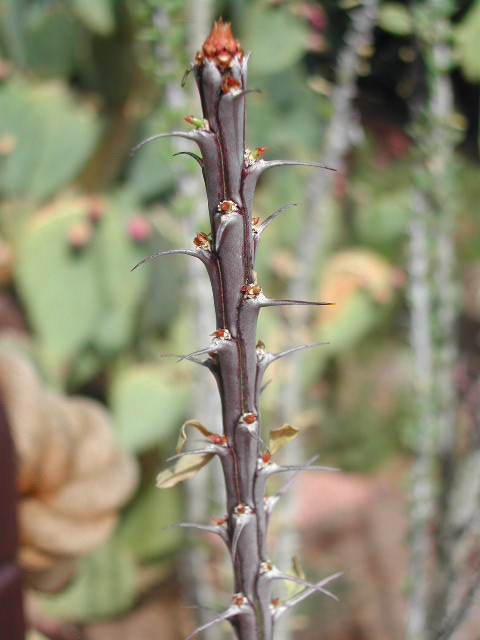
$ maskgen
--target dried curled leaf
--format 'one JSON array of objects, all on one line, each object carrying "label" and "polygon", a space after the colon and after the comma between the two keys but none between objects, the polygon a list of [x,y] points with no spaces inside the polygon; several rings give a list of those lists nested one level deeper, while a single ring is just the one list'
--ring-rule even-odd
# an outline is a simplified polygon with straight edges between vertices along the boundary
[{"label": "dried curled leaf", "polygon": [[199,422],[195,420],[189,420],[182,425],[177,443],[176,450],[177,454],[181,452],[184,445],[187,439],[186,428],[188,427],[192,427],[196,429],[202,433],[206,437],[214,435]]},{"label": "dried curled leaf", "polygon": [[299,430],[288,424],[286,424],[281,427],[274,429],[270,431],[269,442],[269,450],[272,456],[297,436],[299,432]]},{"label": "dried curled leaf", "polygon": [[201,453],[203,454],[193,454],[181,458],[171,467],[161,472],[157,477],[156,486],[163,489],[173,487],[178,483],[188,479],[195,475],[213,458],[215,454]]}]

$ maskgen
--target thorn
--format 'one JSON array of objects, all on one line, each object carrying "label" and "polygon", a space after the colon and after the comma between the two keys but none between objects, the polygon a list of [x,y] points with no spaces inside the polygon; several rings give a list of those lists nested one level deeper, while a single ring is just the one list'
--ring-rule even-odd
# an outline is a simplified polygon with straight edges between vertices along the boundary
[{"label": "thorn", "polygon": [[290,471],[319,471],[338,472],[342,471],[338,468],[328,467],[324,466],[302,465],[287,465],[283,466],[274,464],[270,468],[266,468],[268,475],[272,475],[278,473],[282,473]]},{"label": "thorn", "polygon": [[186,151],[182,151],[180,152],[174,153],[172,157],[183,155],[189,156],[195,159],[198,164],[203,168],[203,159],[195,153]]},{"label": "thorn", "polygon": [[257,234],[260,235],[271,222],[282,212],[289,209],[297,206],[297,204],[293,203],[285,206],[277,210],[269,216],[258,226],[257,230]]},{"label": "thorn", "polygon": [[262,165],[258,165],[262,172],[268,169],[273,168],[279,166],[310,166],[331,171],[337,171],[336,169],[313,162],[290,160],[272,160],[268,161],[264,161]]},{"label": "thorn", "polygon": [[184,87],[189,76],[193,69],[191,67],[186,69],[184,75],[182,79],[181,85],[182,89]]},{"label": "thorn", "polygon": [[228,609],[215,617],[214,619],[196,629],[184,639],[186,640],[190,640],[196,636],[203,631],[204,631],[218,623],[225,620],[228,620],[236,616],[240,613],[240,609],[237,605],[233,605]]},{"label": "thorn", "polygon": [[291,575],[287,573],[282,572],[274,568],[271,573],[270,578],[272,580],[278,579],[296,583],[301,585],[305,587],[324,594],[331,598],[337,602],[339,602],[339,598],[329,591],[314,583],[311,583]]},{"label": "thorn", "polygon": [[280,358],[306,349],[315,347],[328,345],[330,343],[324,342],[319,342],[315,343],[312,343],[291,348],[271,355],[270,359],[268,364]]},{"label": "thorn", "polygon": [[240,536],[243,530],[250,520],[251,518],[248,517],[249,514],[245,514],[245,515],[237,517],[235,525],[234,533],[232,542],[231,549],[232,562],[234,562],[236,557],[236,553]]},{"label": "thorn", "polygon": [[178,361],[179,362],[181,362],[195,356],[202,355],[206,353],[214,352],[214,353],[219,349],[214,346],[216,345],[210,345],[209,347],[205,348],[202,349],[180,357]]},{"label": "thorn", "polygon": [[192,529],[204,532],[213,533],[217,535],[223,539],[227,545],[229,540],[227,531],[222,527],[218,525],[205,525],[193,523],[179,523],[177,524],[170,525],[164,528],[167,529],[179,528],[188,529]]},{"label": "thorn", "polygon": [[161,138],[172,137],[180,137],[192,140],[195,140],[194,132],[187,132],[175,131],[173,132],[157,134],[148,138],[144,140],[130,150],[130,155],[134,155],[138,150],[147,144],[153,141]]},{"label": "thorn", "polygon": [[173,249],[168,251],[158,252],[149,256],[141,261],[132,268],[131,271],[132,272],[140,266],[153,259],[167,255],[176,254],[183,254],[196,257],[202,260],[202,257],[197,251],[188,249]]},{"label": "thorn", "polygon": [[166,462],[172,462],[186,456],[202,454],[207,454],[211,456],[224,454],[223,448],[212,444],[205,448],[182,452],[176,454],[166,459]]},{"label": "thorn", "polygon": [[260,390],[260,395],[264,394],[263,393],[268,387],[271,384],[272,380],[270,380],[262,386]]},{"label": "thorn", "polygon": [[262,90],[253,88],[255,89],[250,89],[233,94],[232,94],[234,99],[237,99],[246,96],[247,94],[254,93],[263,94]]},{"label": "thorn", "polygon": [[343,575],[343,572],[339,572],[328,577],[314,584],[315,588],[308,588],[296,596],[294,596],[284,603],[277,608],[274,613],[274,620],[278,620],[279,617],[288,610],[301,602],[317,591],[320,588],[322,588],[334,580]]},{"label": "thorn", "polygon": [[286,306],[331,306],[336,304],[334,303],[323,302],[307,301],[298,300],[278,299],[269,299],[265,298],[265,299],[259,302],[260,307]]}]

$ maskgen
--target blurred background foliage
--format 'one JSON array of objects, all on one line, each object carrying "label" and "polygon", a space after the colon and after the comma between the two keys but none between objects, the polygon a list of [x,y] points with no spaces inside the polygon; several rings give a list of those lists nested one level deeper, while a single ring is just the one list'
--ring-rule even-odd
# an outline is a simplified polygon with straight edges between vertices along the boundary
[{"label": "blurred background foliage", "polygon": [[[195,334],[186,259],[173,257],[152,262],[130,274],[130,269],[150,253],[188,245],[196,232],[207,228],[206,212],[196,228],[191,226],[198,195],[178,185],[198,175],[198,167],[186,157],[171,157],[177,149],[168,141],[153,143],[132,156],[129,149],[150,134],[182,128],[184,114],[201,112],[188,81],[184,103],[176,98],[181,78],[201,40],[190,43],[191,4],[182,0],[0,0],[0,347],[22,353],[36,365],[46,384],[66,394],[79,393],[104,401],[114,419],[119,444],[140,459],[143,479],[139,492],[123,514],[112,541],[83,559],[77,578],[62,594],[45,598],[48,614],[84,622],[120,613],[133,605],[142,581],[167,575],[183,538],[164,527],[181,519],[181,491],[154,491],[154,477],[170,454],[182,421],[194,416],[189,401],[196,380],[192,366],[160,356],[203,348],[209,337]],[[361,120],[359,139],[332,185],[313,297],[336,302],[336,308],[314,313],[308,330],[287,333],[278,311],[267,311],[261,316],[259,336],[273,352],[306,341],[327,341],[327,347],[300,355],[307,398],[301,414],[290,418],[305,430],[309,448],[323,452],[323,460],[347,471],[373,472],[393,457],[409,452],[411,355],[408,343],[408,313],[405,294],[407,242],[412,183],[409,103],[424,64],[412,38],[412,16],[407,3],[382,1],[372,45],[360,53],[357,107]],[[263,91],[248,97],[248,145],[269,147],[268,156],[318,160],[330,117],[335,65],[354,1],[226,0],[213,3],[212,14],[232,21],[234,34],[251,54],[248,84]],[[480,269],[478,142],[480,59],[480,1],[458,1],[449,27],[455,65],[451,68],[456,107],[452,124],[461,140],[453,169],[459,280]],[[296,267],[296,245],[301,232],[304,193],[313,171],[294,168],[268,173],[257,192],[255,208],[261,219],[288,202],[300,205],[282,215],[263,237],[256,270],[269,297],[282,296]],[[479,349],[479,277],[466,305],[459,297],[458,312],[465,330],[462,349]],[[263,404],[265,424],[272,424],[285,378],[278,364]]]}]

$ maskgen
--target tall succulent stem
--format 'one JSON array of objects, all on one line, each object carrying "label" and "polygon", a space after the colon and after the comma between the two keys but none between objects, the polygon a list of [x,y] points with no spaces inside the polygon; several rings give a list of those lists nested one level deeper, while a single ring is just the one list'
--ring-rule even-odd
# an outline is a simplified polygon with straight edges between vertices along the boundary
[{"label": "tall succulent stem", "polygon": [[[203,118],[186,117],[186,121],[195,127],[194,131],[162,134],[153,138],[174,136],[191,140],[199,146],[201,157],[195,156],[201,168],[206,187],[211,233],[199,232],[194,241],[196,249],[180,251],[198,258],[206,265],[213,294],[216,322],[211,346],[184,357],[207,367],[216,378],[222,406],[223,434],[214,434],[195,421],[188,421],[182,429],[174,468],[160,474],[157,485],[164,488],[190,476],[216,455],[220,460],[224,476],[226,493],[226,517],[213,526],[185,523],[179,526],[214,531],[223,539],[230,550],[234,577],[234,596],[229,608],[191,634],[189,638],[223,620],[229,620],[240,640],[272,640],[276,620],[290,607],[316,591],[329,594],[324,587],[335,575],[314,585],[284,574],[276,569],[267,556],[266,542],[268,521],[274,502],[265,500],[265,488],[268,477],[273,474],[322,467],[302,466],[281,467],[271,461],[271,454],[297,433],[292,427],[277,430],[270,452],[262,441],[260,419],[260,398],[262,379],[268,364],[284,354],[269,354],[256,339],[257,320],[261,308],[269,306],[300,305],[321,305],[326,303],[267,299],[257,281],[254,265],[260,236],[266,225],[258,226],[252,216],[254,190],[260,175],[270,168],[285,165],[319,165],[294,161],[263,161],[264,147],[251,151],[245,147],[245,104],[248,58],[231,35],[230,26],[218,21],[192,66],[202,105]],[[271,602],[270,585],[276,579],[294,580],[305,587],[304,591],[287,602]],[[206,437],[206,446],[193,452],[181,452],[188,427],[195,427]]]}]

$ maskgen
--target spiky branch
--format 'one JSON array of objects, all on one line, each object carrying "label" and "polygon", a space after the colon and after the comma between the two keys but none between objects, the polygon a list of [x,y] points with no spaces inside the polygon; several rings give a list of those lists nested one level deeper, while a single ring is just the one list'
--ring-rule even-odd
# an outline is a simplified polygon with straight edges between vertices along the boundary
[{"label": "spiky branch", "polygon": [[[330,595],[324,588],[335,576],[314,584],[277,570],[267,557],[266,543],[268,523],[273,503],[265,500],[265,486],[269,475],[307,470],[329,470],[324,467],[301,465],[279,466],[272,461],[272,455],[298,433],[289,425],[271,431],[267,447],[261,436],[260,405],[261,381],[266,367],[269,363],[287,353],[269,354],[255,336],[260,308],[272,306],[329,304],[299,300],[273,300],[265,296],[254,269],[256,253],[261,233],[280,211],[274,213],[261,224],[252,215],[254,191],[259,177],[268,169],[292,164],[326,168],[314,163],[289,160],[266,161],[261,158],[266,149],[261,147],[253,150],[245,148],[245,104],[248,58],[231,35],[230,27],[220,20],[213,28],[192,66],[202,105],[202,117],[186,116],[185,121],[195,128],[188,132],[179,131],[153,136],[149,141],[169,137],[179,137],[195,142],[202,156],[197,158],[206,187],[210,224],[210,233],[198,232],[194,239],[194,249],[160,253],[157,257],[179,252],[198,257],[206,266],[213,294],[216,322],[211,345],[182,358],[206,365],[215,376],[222,404],[223,434],[215,434],[196,421],[188,421],[181,430],[173,466],[160,474],[157,485],[165,488],[194,475],[213,458],[218,458],[222,466],[226,491],[226,517],[216,526],[183,524],[182,527],[219,533],[229,548],[234,572],[234,594],[231,605],[216,617],[189,635],[191,639],[220,621],[229,620],[240,640],[272,640],[275,622],[283,611],[317,591]],[[272,580],[291,580],[305,588],[293,601],[281,603],[271,599]],[[182,452],[188,426],[200,431],[205,439],[202,447],[192,451]]]}]

